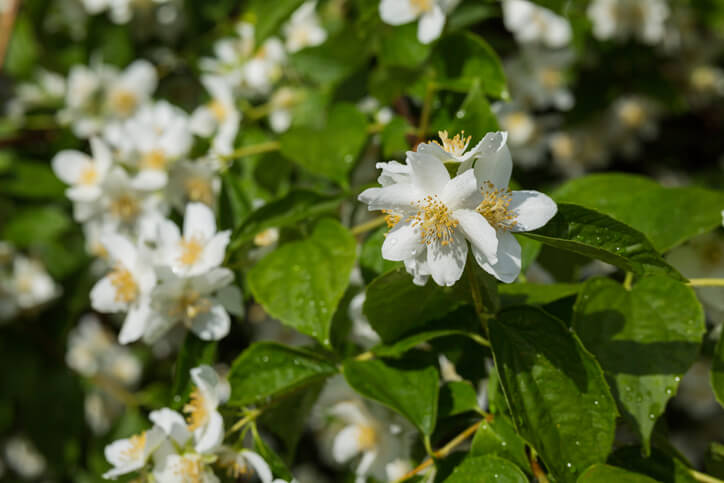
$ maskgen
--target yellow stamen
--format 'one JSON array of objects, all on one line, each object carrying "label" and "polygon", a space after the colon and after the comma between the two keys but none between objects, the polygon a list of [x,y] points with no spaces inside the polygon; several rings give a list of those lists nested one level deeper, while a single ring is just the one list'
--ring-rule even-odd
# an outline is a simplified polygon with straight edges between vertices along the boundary
[{"label": "yellow stamen", "polygon": [[180,241],[181,253],[179,260],[181,264],[188,266],[192,265],[198,261],[203,251],[203,246],[197,237],[191,237],[189,238],[185,238]]},{"label": "yellow stamen", "polygon": [[635,101],[627,101],[620,106],[619,116],[624,123],[628,126],[634,128],[641,126],[645,122],[646,114],[641,105]]},{"label": "yellow stamen", "polygon": [[[441,147],[447,152],[455,156],[461,156],[465,151],[471,139],[472,136],[464,137],[464,131],[449,139],[447,131],[441,131],[437,133],[442,142]],[[440,145],[438,142],[433,140],[434,143]]]},{"label": "yellow stamen", "polygon": [[488,222],[493,227],[499,230],[508,231],[514,228],[517,224],[517,213],[509,208],[512,200],[512,192],[506,188],[496,188],[489,180],[481,189],[484,199],[476,209]]},{"label": "yellow stamen", "polygon": [[197,291],[188,291],[181,296],[178,301],[168,312],[170,317],[175,317],[182,318],[186,321],[187,325],[196,317],[201,314],[207,312],[211,309],[211,303],[207,298],[203,298]]},{"label": "yellow stamen", "polygon": [[222,123],[226,119],[228,114],[227,109],[222,102],[214,98],[208,105],[208,107],[216,121]]},{"label": "yellow stamen", "polygon": [[136,95],[132,92],[126,89],[119,89],[114,90],[110,95],[110,104],[112,109],[118,114],[124,117],[129,116],[136,109],[138,102]]},{"label": "yellow stamen", "polygon": [[220,460],[218,464],[222,468],[226,469],[227,476],[234,479],[239,479],[243,476],[245,480],[252,476],[253,470],[247,465],[243,459],[234,457],[237,455],[231,455]]},{"label": "yellow stamen", "polygon": [[562,84],[563,78],[561,71],[551,68],[542,68],[538,73],[538,78],[542,85],[547,89],[554,89],[558,87]]},{"label": "yellow stamen", "polygon": [[136,299],[138,292],[138,287],[135,280],[130,272],[121,265],[119,265],[108,275],[112,286],[116,289],[115,302],[129,303]]},{"label": "yellow stamen", "polygon": [[179,468],[176,474],[180,477],[180,482],[189,483],[202,483],[202,472],[203,474],[202,462],[199,458],[187,457],[183,457]]},{"label": "yellow stamen", "polygon": [[376,445],[377,439],[377,434],[375,430],[372,426],[365,425],[358,426],[359,433],[357,438],[359,447],[362,451],[372,449]]},{"label": "yellow stamen", "polygon": [[128,194],[124,194],[113,200],[110,207],[110,211],[116,216],[126,221],[133,219],[140,211],[140,207],[137,199]]},{"label": "yellow stamen", "polygon": [[459,222],[451,217],[452,213],[446,205],[439,199],[437,195],[429,195],[425,198],[417,202],[418,212],[411,219],[413,227],[418,227],[421,231],[421,242],[430,245],[434,242],[438,241],[444,246],[452,242],[453,233]]},{"label": "yellow stamen", "polygon": [[433,0],[410,0],[410,4],[413,10],[417,12],[417,14],[428,12],[433,9]]},{"label": "yellow stamen", "polygon": [[142,169],[153,170],[164,170],[168,161],[164,152],[158,149],[154,149],[143,155],[140,162],[140,166]]},{"label": "yellow stamen", "polygon": [[389,210],[381,210],[382,213],[386,215],[384,219],[389,229],[391,229],[402,219],[401,215],[396,214],[393,212]]},{"label": "yellow stamen", "polygon": [[81,172],[78,180],[79,184],[86,185],[92,185],[97,181],[98,177],[98,173],[95,167],[91,163],[83,168]]},{"label": "yellow stamen", "polygon": [[188,198],[192,201],[198,201],[210,205],[213,203],[213,191],[210,182],[200,177],[191,177],[186,180],[184,184]]},{"label": "yellow stamen", "polygon": [[195,388],[190,395],[190,402],[183,407],[183,412],[188,414],[187,419],[187,423],[189,431],[193,431],[202,426],[207,422],[209,415],[206,406],[206,401],[203,395],[198,388]]},{"label": "yellow stamen", "polygon": [[130,446],[121,453],[122,457],[128,460],[136,460],[140,458],[143,454],[146,445],[147,435],[145,431],[137,435],[132,436],[129,440]]}]

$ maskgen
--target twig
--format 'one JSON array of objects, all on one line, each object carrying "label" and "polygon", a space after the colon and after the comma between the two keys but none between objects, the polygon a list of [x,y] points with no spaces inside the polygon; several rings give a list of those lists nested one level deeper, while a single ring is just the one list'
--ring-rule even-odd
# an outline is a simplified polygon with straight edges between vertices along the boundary
[{"label": "twig", "polygon": [[17,12],[19,9],[21,0],[9,0],[9,4],[4,13],[0,19],[0,73],[4,65],[5,56],[12,35],[13,27],[15,23]]},{"label": "twig", "polygon": [[695,287],[724,287],[724,278],[694,278],[689,280],[688,285]]},{"label": "twig", "polygon": [[420,123],[418,128],[416,145],[425,141],[427,134],[433,98],[437,86],[432,82],[428,82],[426,86],[425,96],[421,114]]},{"label": "twig", "polygon": [[633,277],[633,272],[627,272],[623,283],[623,287],[628,291],[631,291],[632,287]]},{"label": "twig", "polygon": [[351,228],[351,233],[355,236],[366,232],[384,224],[385,222],[385,216],[380,216],[364,223],[358,225]]},{"label": "twig", "polygon": [[549,483],[547,476],[542,468],[538,462],[537,456],[533,450],[531,452],[529,459],[532,470],[535,478],[537,479],[538,483]]},{"label": "twig", "polygon": [[279,141],[269,141],[267,142],[239,147],[231,153],[227,155],[220,156],[220,158],[227,161],[242,157],[276,151],[280,149],[281,145]]}]

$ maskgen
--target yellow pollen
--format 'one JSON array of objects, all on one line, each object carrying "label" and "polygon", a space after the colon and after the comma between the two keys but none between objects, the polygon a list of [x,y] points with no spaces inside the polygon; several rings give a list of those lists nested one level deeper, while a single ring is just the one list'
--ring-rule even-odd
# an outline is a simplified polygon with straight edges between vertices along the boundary
[{"label": "yellow pollen", "polygon": [[219,466],[226,469],[226,473],[230,478],[237,479],[244,477],[248,480],[252,475],[254,471],[239,458],[230,457],[219,461]]},{"label": "yellow pollen", "polygon": [[507,116],[506,120],[511,129],[521,128],[530,122],[529,117],[527,114],[520,112],[515,112]]},{"label": "yellow pollen", "polygon": [[444,246],[452,242],[453,233],[459,222],[451,217],[452,213],[446,205],[439,199],[437,195],[429,195],[425,198],[417,202],[418,211],[411,219],[413,227],[418,227],[421,231],[421,242],[430,245],[434,242],[438,241]]},{"label": "yellow pollen", "polygon": [[375,429],[371,426],[365,425],[358,426],[359,433],[357,438],[360,449],[364,450],[368,450],[374,447],[377,441],[377,435]]},{"label": "yellow pollen", "polygon": [[182,457],[180,465],[176,472],[179,477],[179,482],[188,483],[202,483],[202,464],[201,459],[189,457]]},{"label": "yellow pollen", "polygon": [[112,286],[116,289],[115,302],[129,303],[136,299],[138,292],[138,287],[131,273],[121,265],[119,265],[108,275]]},{"label": "yellow pollen", "polygon": [[620,107],[619,116],[626,125],[633,128],[641,126],[645,122],[646,115],[640,104],[634,101],[627,101]]},{"label": "yellow pollen", "polygon": [[220,123],[224,121],[227,117],[227,109],[222,102],[214,98],[208,105],[208,107],[216,121]]},{"label": "yellow pollen", "polygon": [[211,185],[208,181],[199,177],[191,177],[186,180],[184,184],[189,200],[194,201],[202,202],[208,205],[213,204],[213,193]]},{"label": "yellow pollen", "polygon": [[167,159],[165,154],[162,150],[154,149],[143,155],[143,156],[140,162],[140,166],[142,169],[155,170],[161,170],[165,169],[167,163]]},{"label": "yellow pollen", "polygon": [[135,460],[141,457],[145,448],[147,436],[145,431],[137,435],[132,436],[129,440],[130,445],[127,449],[123,450],[121,454],[125,459],[130,460]]},{"label": "yellow pollen", "polygon": [[183,412],[188,414],[187,419],[187,424],[190,431],[193,431],[202,426],[207,422],[209,416],[207,411],[205,399],[199,389],[195,388],[191,394],[189,403],[184,406]]},{"label": "yellow pollen", "polygon": [[418,14],[431,11],[433,7],[433,0],[410,0],[410,4],[413,10],[417,12]]},{"label": "yellow pollen", "polygon": [[512,193],[509,189],[497,188],[489,181],[481,188],[484,199],[476,209],[488,222],[494,228],[500,230],[508,231],[514,228],[517,224],[516,218],[517,214],[509,208],[512,200]]},{"label": "yellow pollen", "polygon": [[98,173],[95,167],[91,163],[83,168],[81,172],[78,180],[79,184],[86,185],[92,185],[97,181],[98,177]]},{"label": "yellow pollen", "polygon": [[139,213],[140,209],[137,199],[128,194],[123,194],[111,202],[110,211],[116,216],[126,221],[129,221]]},{"label": "yellow pollen", "polygon": [[538,73],[538,78],[541,83],[545,88],[550,89],[554,89],[560,86],[562,82],[563,77],[560,71],[552,68],[543,68]]},{"label": "yellow pollen", "polygon": [[178,301],[169,311],[169,316],[182,318],[186,321],[187,325],[190,325],[190,321],[201,314],[207,312],[211,309],[211,302],[206,298],[201,297],[199,293],[195,291],[188,291],[181,296]]},{"label": "yellow pollen", "polygon": [[[464,137],[464,131],[456,135],[452,138],[448,138],[448,131],[441,131],[437,133],[442,142],[441,147],[447,152],[455,156],[459,156],[464,153],[471,139],[472,136]],[[436,144],[441,145],[436,141],[432,141]]]},{"label": "yellow pollen", "polygon": [[187,266],[192,265],[198,261],[203,251],[203,246],[197,237],[191,237],[189,238],[185,238],[180,241],[181,254],[179,258],[180,263]]},{"label": "yellow pollen", "polygon": [[124,89],[115,89],[110,96],[110,104],[113,110],[120,115],[125,117],[131,114],[136,108],[138,101],[136,95],[131,91]]},{"label": "yellow pollen", "polygon": [[402,219],[401,215],[396,214],[393,212],[389,210],[381,210],[382,213],[386,215],[384,219],[389,229],[391,229]]}]

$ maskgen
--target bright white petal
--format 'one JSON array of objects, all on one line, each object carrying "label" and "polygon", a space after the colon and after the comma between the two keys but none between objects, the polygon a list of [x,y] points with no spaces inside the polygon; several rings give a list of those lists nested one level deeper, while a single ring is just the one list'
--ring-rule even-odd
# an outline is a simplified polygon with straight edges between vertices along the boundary
[{"label": "bright white petal", "polygon": [[458,230],[453,235],[452,242],[444,246],[440,243],[434,243],[427,246],[427,262],[433,279],[438,285],[445,286],[453,286],[460,278],[464,270],[468,250],[468,246],[462,233]]},{"label": "bright white petal", "polygon": [[361,449],[359,443],[361,436],[359,427],[356,425],[351,425],[342,429],[336,436],[333,441],[332,452],[334,460],[339,463],[344,463],[348,461],[359,453]]},{"label": "bright white petal", "polygon": [[154,191],[163,188],[168,183],[168,176],[165,171],[155,170],[142,170],[133,179],[131,183],[132,187],[138,190],[145,191]]},{"label": "bright white petal", "polygon": [[497,132],[493,133],[488,133],[474,149],[479,156],[474,168],[479,187],[485,183],[490,182],[498,188],[506,188],[509,184],[512,171],[512,160],[510,152],[506,144],[507,140],[507,132]]},{"label": "bright white petal", "polygon": [[385,23],[392,25],[400,25],[411,22],[417,18],[417,12],[410,0],[382,0],[379,6],[379,10],[380,16]]},{"label": "bright white petal", "polygon": [[482,263],[478,262],[484,270],[494,276],[499,280],[505,283],[513,283],[520,273],[521,267],[521,246],[511,232],[504,231],[498,233],[498,242],[497,262],[493,264],[486,262]]},{"label": "bright white petal", "polygon": [[137,252],[135,246],[125,236],[113,233],[106,233],[101,236],[101,242],[107,250],[111,258],[115,261],[121,263],[125,266],[131,267],[136,265],[137,259]]},{"label": "bright white petal", "polygon": [[218,340],[224,337],[228,334],[230,327],[230,318],[224,307],[219,304],[213,306],[210,310],[194,318],[191,324],[191,330],[203,340]]},{"label": "bright white petal", "polygon": [[180,446],[184,446],[191,436],[186,424],[186,422],[181,414],[168,408],[162,408],[162,409],[150,412],[149,418],[153,423],[159,427]]},{"label": "bright white petal", "polygon": [[411,184],[398,183],[380,188],[370,188],[362,192],[358,197],[359,201],[368,204],[368,211],[375,211],[384,209],[403,212],[412,211],[416,202],[422,199],[426,195]]},{"label": "bright white petal", "polygon": [[428,44],[440,37],[445,23],[445,15],[441,8],[437,5],[435,5],[432,10],[426,13],[420,18],[417,35],[419,41],[424,44]]},{"label": "bright white petal", "polygon": [[512,230],[516,232],[522,232],[535,230],[545,225],[557,213],[557,205],[551,198],[544,194],[536,191],[513,191],[510,209],[517,213],[516,224]]},{"label": "bright white petal", "polygon": [[439,194],[450,179],[450,176],[444,164],[436,157],[428,153],[407,151],[407,161],[411,168],[412,173],[412,184],[427,194]]},{"label": "bright white petal", "polygon": [[224,430],[223,419],[219,413],[214,411],[209,416],[208,423],[198,430],[197,429],[196,436],[197,441],[195,447],[196,451],[203,454],[212,452],[220,446],[224,437]]},{"label": "bright white petal", "polygon": [[91,306],[92,306],[94,310],[105,313],[115,313],[125,311],[129,305],[116,299],[116,289],[108,276],[101,279],[95,284],[90,293]]},{"label": "bright white petal", "polygon": [[441,201],[452,211],[462,208],[468,208],[473,209],[478,206],[483,199],[483,196],[479,187],[473,170],[469,170],[452,178],[445,186],[440,196]]},{"label": "bright white petal", "polygon": [[250,464],[261,481],[261,483],[271,483],[273,478],[271,470],[269,466],[263,458],[258,454],[252,451],[246,450],[242,451],[242,455]]},{"label": "bright white petal", "polygon": [[126,344],[133,342],[141,338],[146,328],[147,322],[150,315],[150,305],[147,301],[131,306],[129,311],[126,317],[122,328],[119,334],[119,343]]},{"label": "bright white petal", "polygon": [[211,136],[217,125],[216,119],[210,109],[205,106],[199,107],[192,113],[189,126],[192,133],[196,134],[202,137],[207,137]]},{"label": "bright white petal", "polygon": [[100,187],[96,185],[78,185],[68,188],[65,192],[67,197],[72,201],[86,203],[95,201],[102,196],[102,191]]},{"label": "bright white petal", "polygon": [[76,184],[81,176],[83,170],[91,164],[92,160],[85,154],[78,151],[69,150],[65,150],[57,153],[53,158],[51,162],[52,168],[57,177],[67,184]]},{"label": "bright white petal", "polygon": [[206,205],[202,203],[189,203],[186,208],[184,220],[183,231],[184,237],[189,238],[195,236],[200,236],[205,240],[210,239],[216,231],[216,223],[213,211]]},{"label": "bright white petal", "polygon": [[91,151],[93,155],[93,160],[99,175],[103,176],[110,170],[113,161],[113,157],[108,145],[99,138],[93,136],[90,140]]},{"label": "bright white petal", "polygon": [[422,242],[420,232],[408,223],[400,223],[389,232],[385,238],[382,247],[382,255],[384,259],[392,261],[401,261],[414,256],[419,252],[424,250],[425,246]]},{"label": "bright white petal", "polygon": [[487,221],[482,215],[473,210],[458,210],[454,212],[454,216],[458,221],[462,230],[474,249],[474,253],[478,252],[483,254],[486,260],[490,263],[495,263],[497,260],[497,255],[498,243],[496,231]]}]

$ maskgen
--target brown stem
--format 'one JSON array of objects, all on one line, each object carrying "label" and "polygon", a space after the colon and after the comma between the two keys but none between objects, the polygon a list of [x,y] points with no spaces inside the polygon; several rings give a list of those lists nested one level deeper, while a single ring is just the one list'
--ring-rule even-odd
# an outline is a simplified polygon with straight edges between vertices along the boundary
[{"label": "brown stem", "polygon": [[4,64],[5,56],[10,41],[13,28],[19,8],[21,0],[9,0],[9,5],[7,9],[0,19],[0,72]]}]

